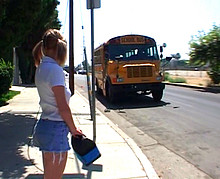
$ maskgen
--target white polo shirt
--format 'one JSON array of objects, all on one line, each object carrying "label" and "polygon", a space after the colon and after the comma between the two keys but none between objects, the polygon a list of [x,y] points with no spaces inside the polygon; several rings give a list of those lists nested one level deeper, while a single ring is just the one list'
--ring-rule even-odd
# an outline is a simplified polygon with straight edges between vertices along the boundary
[{"label": "white polo shirt", "polygon": [[69,103],[69,101],[71,94],[70,90],[66,88],[65,82],[65,78],[63,70],[61,66],[59,66],[55,60],[47,56],[42,57],[42,61],[36,70],[35,78],[35,82],[40,98],[40,105],[42,109],[42,112],[41,119],[47,119],[55,121],[63,121],[63,120],[60,115],[58,109],[54,94],[52,90],[52,87],[57,86],[64,86],[65,88],[65,94],[67,103]]}]

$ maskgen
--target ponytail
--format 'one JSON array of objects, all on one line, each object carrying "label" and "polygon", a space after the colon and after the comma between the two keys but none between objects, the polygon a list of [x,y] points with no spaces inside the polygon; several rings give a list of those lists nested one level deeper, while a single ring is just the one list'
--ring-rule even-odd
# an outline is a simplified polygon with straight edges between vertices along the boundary
[{"label": "ponytail", "polygon": [[32,52],[35,63],[35,66],[38,67],[43,56],[44,55],[48,55],[49,50],[53,50],[54,53],[57,53],[57,59],[55,59],[58,63],[61,66],[65,64],[67,52],[67,46],[66,42],[63,37],[58,30],[54,29],[48,29],[44,34],[41,41],[36,44]]},{"label": "ponytail", "polygon": [[65,41],[58,39],[57,48],[57,56],[59,61],[59,65],[62,66],[65,64],[67,53],[67,45]]},{"label": "ponytail", "polygon": [[43,55],[42,50],[43,40],[42,40],[36,44],[32,52],[34,59],[36,68],[37,67],[38,67],[42,58]]}]

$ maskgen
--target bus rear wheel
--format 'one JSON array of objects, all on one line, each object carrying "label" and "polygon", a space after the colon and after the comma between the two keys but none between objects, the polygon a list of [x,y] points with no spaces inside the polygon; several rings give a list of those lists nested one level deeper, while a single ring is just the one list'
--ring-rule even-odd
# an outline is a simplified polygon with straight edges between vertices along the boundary
[{"label": "bus rear wheel", "polygon": [[163,90],[154,90],[153,92],[152,90],[152,95],[155,102],[157,102],[161,101],[163,94]]},{"label": "bus rear wheel", "polygon": [[96,90],[97,94],[100,94],[101,96],[102,92],[102,90],[99,86],[97,78],[96,80],[96,84],[95,82],[96,86]]},{"label": "bus rear wheel", "polygon": [[107,88],[106,93],[107,99],[110,103],[114,103],[116,101],[116,97],[115,94],[112,89],[112,85],[109,83],[107,83]]}]

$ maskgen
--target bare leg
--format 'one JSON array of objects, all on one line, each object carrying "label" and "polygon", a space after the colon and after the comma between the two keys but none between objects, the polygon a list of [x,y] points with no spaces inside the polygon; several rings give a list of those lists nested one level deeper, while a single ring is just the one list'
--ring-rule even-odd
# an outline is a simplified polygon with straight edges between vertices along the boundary
[{"label": "bare leg", "polygon": [[67,152],[58,153],[52,152],[43,152],[43,156],[44,174],[44,179],[61,179],[66,165],[67,157]]}]

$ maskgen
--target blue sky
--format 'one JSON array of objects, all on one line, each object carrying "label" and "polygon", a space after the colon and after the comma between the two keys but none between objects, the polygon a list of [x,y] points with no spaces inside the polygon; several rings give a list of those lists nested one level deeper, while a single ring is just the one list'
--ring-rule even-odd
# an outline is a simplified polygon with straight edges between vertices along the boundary
[{"label": "blue sky", "polygon": [[[220,25],[220,0],[140,0],[101,0],[101,9],[94,9],[95,25],[95,48],[109,39],[116,36],[130,34],[137,34],[149,36],[154,38],[159,46],[164,43],[168,44],[164,51],[164,56],[169,56],[172,54],[180,53],[183,59],[188,59],[189,47],[188,43],[193,35],[198,35],[199,31],[209,32],[213,25]],[[90,10],[86,10],[86,0],[74,0],[74,47],[75,65],[77,65],[83,61],[83,35],[84,33],[88,59],[90,59],[91,52],[90,47]],[[65,0],[61,0],[59,7],[58,5],[59,19],[63,25],[61,29],[68,41],[69,21],[69,14],[67,6],[69,3]],[[82,31],[82,23],[84,27]]]}]

